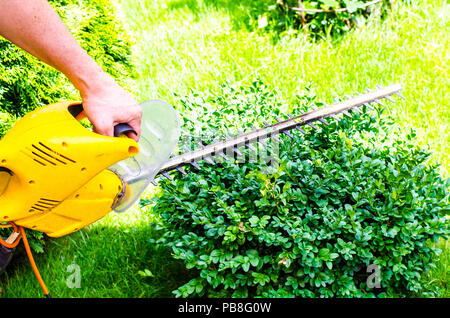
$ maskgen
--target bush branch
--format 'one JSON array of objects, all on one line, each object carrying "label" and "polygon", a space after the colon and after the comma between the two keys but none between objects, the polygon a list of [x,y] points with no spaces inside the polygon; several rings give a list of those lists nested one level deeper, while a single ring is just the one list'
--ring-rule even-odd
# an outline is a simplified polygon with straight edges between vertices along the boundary
[{"label": "bush branch", "polygon": [[[348,8],[341,8],[325,10],[323,9],[310,9],[304,8],[301,4],[301,7],[291,7],[284,3],[283,0],[277,0],[277,3],[291,10],[297,11],[301,13],[305,12],[312,13],[326,13],[341,12],[345,12],[349,10]],[[364,8],[377,3],[382,2],[382,0],[376,0],[365,3],[363,6]],[[299,3],[301,3],[300,0]]]}]

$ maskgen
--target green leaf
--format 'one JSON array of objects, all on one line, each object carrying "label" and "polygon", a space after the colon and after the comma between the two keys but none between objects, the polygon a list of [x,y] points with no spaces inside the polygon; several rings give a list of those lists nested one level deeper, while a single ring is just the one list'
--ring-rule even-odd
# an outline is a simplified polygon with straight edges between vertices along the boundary
[{"label": "green leaf", "polygon": [[260,259],[258,251],[254,249],[251,249],[246,251],[246,254],[248,257],[251,265],[256,267],[259,263]]},{"label": "green leaf", "polygon": [[322,0],[322,3],[326,6],[330,8],[337,8],[339,4],[336,0]]},{"label": "green leaf", "polygon": [[260,219],[256,216],[252,216],[249,218],[249,222],[252,227],[256,226],[258,224],[259,220]]},{"label": "green leaf", "polygon": [[154,277],[153,273],[150,270],[146,269],[142,270],[144,271],[139,270],[138,273],[140,275],[143,277]]},{"label": "green leaf", "polygon": [[345,4],[345,6],[348,10],[349,13],[353,13],[354,12],[359,8],[360,8],[360,5],[359,1],[351,0],[343,0]]},{"label": "green leaf", "polygon": [[353,207],[351,205],[347,204],[345,204],[344,207],[347,213],[351,219],[354,219],[355,215],[355,211]]},{"label": "green leaf", "polygon": [[268,20],[266,15],[263,15],[258,18],[258,28],[260,29],[264,28],[268,26]]}]

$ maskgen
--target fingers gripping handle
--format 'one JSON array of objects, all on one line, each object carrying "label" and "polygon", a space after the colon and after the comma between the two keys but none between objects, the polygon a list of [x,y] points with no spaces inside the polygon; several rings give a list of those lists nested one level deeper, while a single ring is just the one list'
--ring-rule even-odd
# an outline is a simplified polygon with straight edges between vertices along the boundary
[{"label": "fingers gripping handle", "polygon": [[130,132],[135,134],[136,135],[137,135],[136,131],[130,126],[128,124],[124,123],[121,123],[114,126],[114,137],[118,137],[123,134],[125,134],[125,135]]},{"label": "fingers gripping handle", "polygon": [[[125,123],[120,123],[114,126],[114,137],[118,137],[123,134],[127,135],[127,133],[133,133],[137,136],[137,133],[132,127]],[[83,111],[83,107],[82,103],[78,103],[80,104],[74,104],[69,106],[68,109],[71,115],[79,120],[85,117],[84,116]]]}]

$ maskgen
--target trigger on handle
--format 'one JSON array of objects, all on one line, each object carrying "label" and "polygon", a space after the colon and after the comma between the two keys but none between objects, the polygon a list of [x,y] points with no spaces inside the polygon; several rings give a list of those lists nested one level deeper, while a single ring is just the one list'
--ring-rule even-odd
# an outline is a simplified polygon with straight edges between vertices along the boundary
[{"label": "trigger on handle", "polygon": [[131,132],[137,135],[136,131],[130,126],[128,124],[124,123],[121,123],[114,126],[114,135],[115,137],[119,137],[120,135],[125,134]]}]

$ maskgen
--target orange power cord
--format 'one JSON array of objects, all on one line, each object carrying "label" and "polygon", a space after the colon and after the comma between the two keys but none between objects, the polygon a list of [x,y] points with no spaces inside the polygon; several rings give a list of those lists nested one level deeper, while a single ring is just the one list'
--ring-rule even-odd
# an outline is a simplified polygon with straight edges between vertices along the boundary
[{"label": "orange power cord", "polygon": [[24,228],[22,226],[18,226],[13,222],[9,222],[13,228],[15,232],[20,234],[13,243],[9,243],[5,241],[0,237],[0,244],[8,248],[12,248],[16,247],[19,243],[21,238],[23,238],[23,241],[26,252],[31,265],[35,275],[44,293],[47,298],[51,298],[48,290],[42,278],[36,265],[33,257],[31,251],[26,235]]}]

